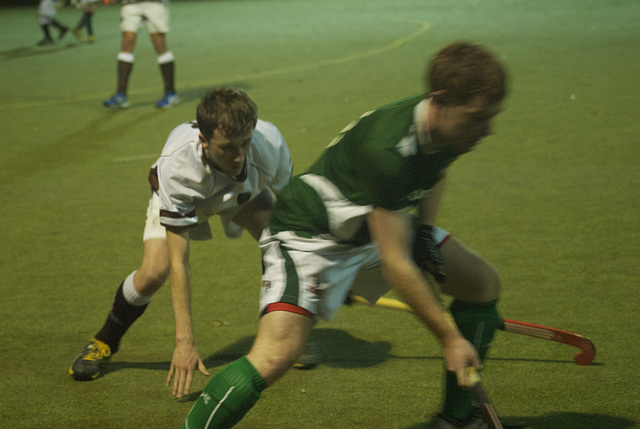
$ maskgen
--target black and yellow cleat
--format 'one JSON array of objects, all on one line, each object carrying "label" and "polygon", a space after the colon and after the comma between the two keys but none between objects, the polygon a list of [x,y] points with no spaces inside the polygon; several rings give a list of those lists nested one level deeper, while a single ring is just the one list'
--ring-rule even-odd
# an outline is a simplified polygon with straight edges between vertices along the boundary
[{"label": "black and yellow cleat", "polygon": [[84,348],[80,354],[75,359],[69,369],[69,374],[77,381],[89,381],[97,378],[109,362],[111,355],[111,351],[109,345],[93,338]]}]

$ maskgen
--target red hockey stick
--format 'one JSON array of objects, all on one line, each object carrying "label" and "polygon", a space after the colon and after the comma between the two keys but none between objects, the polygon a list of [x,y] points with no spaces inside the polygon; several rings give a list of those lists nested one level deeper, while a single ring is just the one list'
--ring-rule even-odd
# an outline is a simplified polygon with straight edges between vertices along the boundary
[{"label": "red hockey stick", "polygon": [[[590,365],[593,361],[595,357],[596,349],[593,343],[587,338],[579,334],[539,325],[517,321],[509,319],[504,319],[504,326],[500,329],[509,332],[549,340],[573,346],[581,349],[581,352],[574,356],[574,361],[579,365]],[[406,303],[390,298],[382,297],[374,304],[377,306],[398,309],[411,312],[411,308]],[[353,302],[371,305],[367,300],[359,296],[351,294],[351,298]]]},{"label": "red hockey stick", "polygon": [[515,333],[529,336],[553,341],[574,346],[581,349],[581,352],[574,356],[574,361],[579,365],[590,365],[593,361],[595,357],[596,349],[593,343],[587,338],[581,335],[574,333],[544,326],[507,319],[504,319],[504,326],[502,329],[507,332]]}]

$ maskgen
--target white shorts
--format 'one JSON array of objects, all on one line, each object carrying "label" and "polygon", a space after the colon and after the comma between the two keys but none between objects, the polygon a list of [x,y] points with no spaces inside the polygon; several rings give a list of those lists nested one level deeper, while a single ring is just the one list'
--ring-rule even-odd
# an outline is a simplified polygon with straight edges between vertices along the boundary
[{"label": "white shorts", "polygon": [[[158,194],[154,192],[150,198],[147,210],[146,222],[143,237],[143,241],[154,239],[166,240],[166,228],[160,222],[160,198]],[[227,238],[233,239],[241,236],[243,228],[238,225],[231,220],[239,211],[241,207],[234,207],[219,213],[221,223]],[[212,238],[211,230],[207,219],[200,219],[200,223],[196,226],[189,229],[189,236],[191,240],[207,240]]]},{"label": "white shorts", "polygon": [[162,1],[145,1],[143,2],[123,4],[121,10],[121,18],[120,27],[121,31],[137,32],[140,27],[145,25],[150,33],[162,33],[164,34],[169,32],[169,7],[168,2]]},{"label": "white shorts", "polygon": [[43,25],[47,25],[51,23],[56,14],[55,2],[52,0],[42,0],[39,5],[38,12],[38,20],[39,24]]},{"label": "white shorts", "polygon": [[[265,271],[263,275],[260,299],[260,313],[264,312],[268,305],[278,303],[300,307],[315,316],[328,320],[333,318],[351,291],[374,303],[390,289],[381,272],[378,248],[373,244],[357,247],[341,244],[328,239],[306,238],[300,237],[288,231],[270,235],[266,229],[260,240],[260,245],[263,255],[263,264]],[[438,244],[443,241],[449,234],[440,228],[434,228],[434,238]]]}]

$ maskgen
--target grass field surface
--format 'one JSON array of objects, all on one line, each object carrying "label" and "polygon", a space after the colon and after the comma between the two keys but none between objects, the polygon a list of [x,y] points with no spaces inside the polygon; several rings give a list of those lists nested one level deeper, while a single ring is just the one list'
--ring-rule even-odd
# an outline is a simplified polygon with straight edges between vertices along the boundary
[{"label": "grass field surface", "polygon": [[[591,338],[598,350],[593,366],[575,366],[572,346],[498,332],[482,377],[499,413],[508,419],[526,419],[533,428],[587,429],[640,427],[638,278],[640,273],[640,121],[640,3],[636,0],[459,0],[306,0],[174,1],[168,44],[176,56],[177,86],[183,104],[163,112],[153,107],[162,94],[160,75],[147,33],[141,30],[129,90],[130,109],[112,112],[100,105],[115,89],[116,55],[120,47],[119,6],[101,6],[94,18],[96,44],[77,43],[71,34],[51,47],[35,47],[41,36],[33,7],[0,8],[0,197],[3,222],[0,255],[0,428],[178,428],[209,378],[196,375],[188,399],[176,401],[164,384],[175,342],[169,287],[161,288],[144,316],[130,329],[105,375],[92,382],[73,382],[67,371],[72,360],[105,319],[118,284],[140,263],[145,212],[149,193],[146,176],[172,127],[195,118],[195,104],[207,89],[223,83],[245,90],[258,104],[261,118],[277,124],[290,146],[296,173],[303,171],[343,127],[365,111],[422,91],[421,76],[427,59],[445,44],[462,39],[485,44],[503,60],[510,73],[510,94],[496,123],[496,134],[454,164],[438,223],[499,268],[503,279],[502,316],[577,332]],[[409,313],[360,306],[343,309],[332,323],[319,323],[313,334],[323,353],[322,365],[311,371],[293,371],[268,390],[237,428],[380,429],[421,429],[441,409],[443,366],[438,345]],[[193,312],[198,350],[212,374],[248,350],[256,330],[260,271],[259,250],[248,234],[235,241],[225,240],[214,218],[214,241],[192,244]],[[58,12],[59,21],[75,26],[81,12],[67,6]]]}]

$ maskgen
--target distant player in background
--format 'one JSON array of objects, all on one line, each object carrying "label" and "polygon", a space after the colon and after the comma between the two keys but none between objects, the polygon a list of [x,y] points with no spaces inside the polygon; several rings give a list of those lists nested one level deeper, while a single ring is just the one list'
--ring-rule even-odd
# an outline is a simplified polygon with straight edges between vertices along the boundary
[{"label": "distant player in background", "polygon": [[[431,424],[435,429],[486,428],[481,417],[474,414],[471,393],[462,388],[467,384],[465,369],[469,366],[479,368],[501,319],[497,311],[500,283],[496,270],[434,224],[448,166],[491,133],[491,121],[500,111],[505,92],[505,72],[501,64],[483,47],[467,43],[454,43],[437,52],[424,77],[429,94],[416,95],[364,114],[344,130],[306,172],[293,178],[282,191],[274,207],[269,226],[260,239],[264,270],[260,300],[261,317],[255,342],[248,355],[226,366],[211,379],[187,417],[183,429],[230,428],[243,418],[261,396],[261,392],[285,374],[302,352],[316,318],[332,319],[352,290],[374,303],[391,285],[441,344],[447,368],[444,410]],[[438,300],[431,290],[422,270],[431,271],[444,292],[455,298],[450,309],[457,326],[450,324]],[[412,208],[418,210],[414,218],[406,212]]]},{"label": "distant player in background", "polygon": [[53,26],[59,31],[58,36],[58,40],[60,40],[65,36],[69,29],[69,28],[55,19],[57,9],[63,5],[63,1],[59,0],[40,0],[37,16],[38,16],[38,21],[45,37],[36,45],[41,46],[50,45],[55,43],[50,32],[50,27]]},{"label": "distant player in background", "polygon": [[97,9],[98,0],[71,0],[71,4],[75,6],[82,11],[82,16],[73,31],[74,34],[79,41],[83,41],[84,37],[83,28],[86,28],[87,34],[87,41],[92,44],[95,40],[93,30],[93,16]]},{"label": "distant player in background", "polygon": [[146,1],[132,0],[122,0],[120,28],[122,32],[121,50],[117,57],[117,85],[116,94],[111,98],[103,102],[104,106],[111,108],[125,108],[129,106],[127,92],[129,79],[134,63],[134,50],[136,42],[138,29],[143,25],[147,27],[154,48],[157,54],[157,59],[164,85],[164,96],[156,103],[156,107],[167,109],[179,104],[179,99],[175,89],[175,56],[168,48],[166,42],[166,35],[169,31],[170,12],[169,7],[169,0],[150,0]]},{"label": "distant player in background", "polygon": [[[244,228],[257,240],[268,222],[273,200],[271,191],[278,193],[291,178],[292,168],[289,150],[279,131],[273,124],[257,119],[257,106],[244,92],[222,87],[209,91],[198,105],[196,113],[197,121],[180,125],[170,133],[160,157],[152,166],[149,177],[152,190],[144,233],[144,252],[141,266],[127,276],[116,292],[112,308],[103,326],[72,363],[68,373],[76,380],[87,381],[98,377],[119,347],[121,339],[130,326],[143,314],[153,295],[170,275],[176,330],[176,344],[167,383],[174,377],[173,394],[179,397],[188,392],[194,370],[209,375],[197,351],[193,334],[191,312],[191,271],[189,263],[189,240],[207,240],[212,238],[208,218],[218,214],[227,238],[238,238]],[[224,245],[220,238],[215,238],[215,245]],[[218,261],[226,265],[230,261]]]}]

